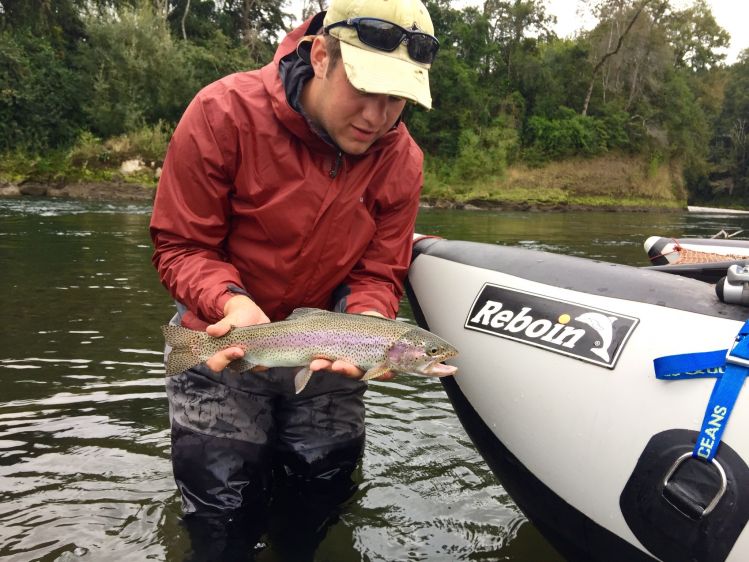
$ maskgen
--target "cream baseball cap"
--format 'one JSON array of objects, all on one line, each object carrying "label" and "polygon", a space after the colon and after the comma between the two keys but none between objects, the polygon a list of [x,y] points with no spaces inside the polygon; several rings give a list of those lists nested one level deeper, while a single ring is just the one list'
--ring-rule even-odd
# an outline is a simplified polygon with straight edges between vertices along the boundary
[{"label": "cream baseball cap", "polygon": [[[417,62],[410,58],[405,44],[401,44],[392,52],[382,51],[364,44],[359,40],[355,27],[337,26],[329,30],[329,34],[340,40],[341,52],[345,71],[351,84],[359,90],[370,93],[379,93],[401,97],[417,102],[428,109],[432,108],[428,76],[430,65]],[[408,30],[415,30],[434,35],[433,24],[426,8],[420,0],[332,0],[323,23],[324,27],[340,21],[361,17],[372,17],[392,22]]]}]

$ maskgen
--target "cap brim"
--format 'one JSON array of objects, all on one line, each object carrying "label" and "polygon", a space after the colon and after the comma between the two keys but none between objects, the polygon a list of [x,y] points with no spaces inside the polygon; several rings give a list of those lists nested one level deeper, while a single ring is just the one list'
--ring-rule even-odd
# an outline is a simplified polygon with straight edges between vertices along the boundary
[{"label": "cap brim", "polygon": [[426,108],[431,109],[431,97],[428,76],[428,67],[379,51],[369,50],[340,41],[341,53],[347,78],[356,89],[369,93],[385,94],[405,98],[418,103]]}]

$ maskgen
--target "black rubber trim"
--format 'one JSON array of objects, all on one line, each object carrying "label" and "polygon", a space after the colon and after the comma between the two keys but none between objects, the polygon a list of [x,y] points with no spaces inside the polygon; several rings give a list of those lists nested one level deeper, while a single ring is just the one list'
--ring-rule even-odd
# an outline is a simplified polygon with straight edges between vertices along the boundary
[{"label": "black rubber trim", "polygon": [[725,441],[720,444],[716,458],[725,472],[728,485],[727,490],[713,511],[701,517],[705,506],[710,503],[720,486],[719,474],[713,465],[690,457],[680,464],[664,489],[663,483],[666,475],[679,457],[692,451],[699,432],[685,429],[670,429],[654,435],[646,445],[620,497],[620,507],[630,529],[645,547],[665,562],[679,562],[687,560],[697,562],[721,562],[726,559],[749,519],[749,468],[739,455]]},{"label": "black rubber trim", "polygon": [[715,284],[721,279],[726,276],[728,267],[735,264],[742,266],[749,265],[749,260],[732,261],[716,262],[704,264],[678,264],[654,266],[642,268],[648,270],[678,275],[708,283]]}]

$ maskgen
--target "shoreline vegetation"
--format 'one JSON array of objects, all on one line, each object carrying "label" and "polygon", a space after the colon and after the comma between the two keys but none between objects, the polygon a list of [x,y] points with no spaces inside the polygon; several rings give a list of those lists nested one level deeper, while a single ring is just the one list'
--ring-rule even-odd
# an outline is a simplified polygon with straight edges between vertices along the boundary
[{"label": "shoreline vegetation", "polygon": [[[575,158],[533,167],[521,164],[507,167],[500,176],[477,179],[469,182],[444,182],[427,160],[421,206],[429,208],[461,208],[469,210],[623,210],[635,211],[662,210],[685,210],[687,205],[687,193],[681,178],[681,167],[677,164],[650,162],[641,156],[621,155],[606,155],[592,158]],[[152,161],[147,164],[140,157],[122,162],[117,168],[103,167],[93,170],[87,165],[67,169],[65,174],[51,174],[47,177],[26,176],[22,173],[0,175],[0,197],[41,197],[112,201],[151,201],[155,195],[161,163]]]},{"label": "shoreline vegetation", "polygon": [[[429,75],[434,112],[408,103],[401,117],[425,155],[423,205],[475,209],[535,209],[684,210],[688,204],[743,209],[749,207],[749,49],[729,64],[724,57],[731,36],[717,24],[706,1],[597,0],[585,4],[582,14],[592,25],[570,38],[558,37],[552,30],[555,19],[540,0],[517,2],[484,1],[468,7],[453,0],[425,0],[442,46]],[[280,37],[305,17],[293,17],[279,0],[230,1],[74,0],[0,2],[0,195],[27,194],[40,196],[147,200],[153,196],[162,160],[176,123],[199,89],[228,74],[260,68],[273,58]],[[312,12],[325,2],[304,4]]]}]

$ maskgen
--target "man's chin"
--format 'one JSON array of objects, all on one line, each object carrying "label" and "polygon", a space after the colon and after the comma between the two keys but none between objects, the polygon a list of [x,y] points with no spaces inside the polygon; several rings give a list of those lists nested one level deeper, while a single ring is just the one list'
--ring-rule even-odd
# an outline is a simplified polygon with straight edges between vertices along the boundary
[{"label": "man's chin", "polygon": [[369,141],[360,141],[345,139],[336,143],[337,145],[344,153],[352,155],[360,155],[367,151],[374,143],[376,139]]}]

